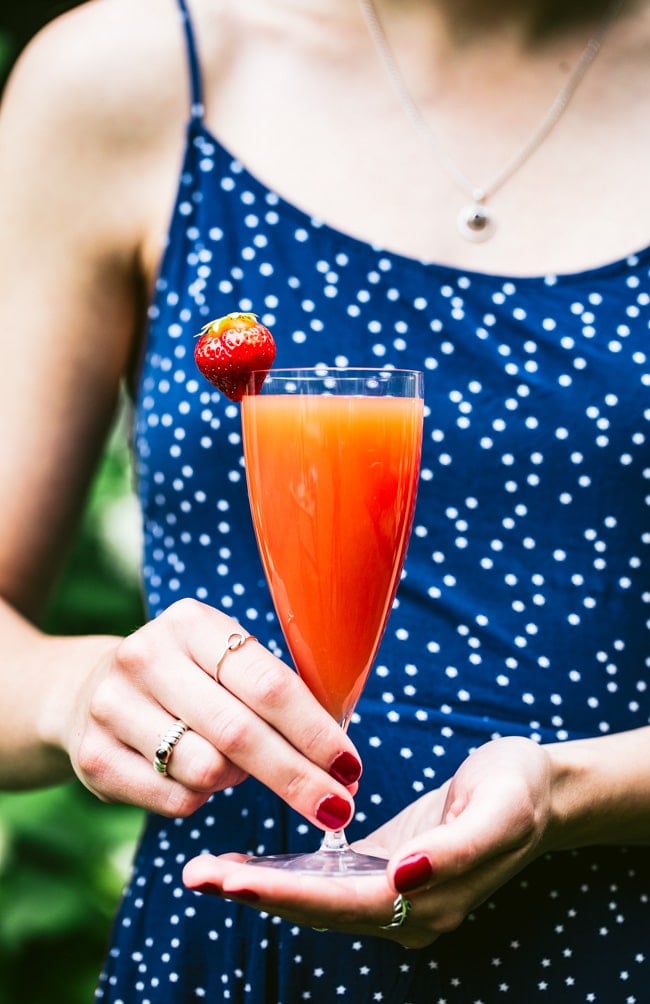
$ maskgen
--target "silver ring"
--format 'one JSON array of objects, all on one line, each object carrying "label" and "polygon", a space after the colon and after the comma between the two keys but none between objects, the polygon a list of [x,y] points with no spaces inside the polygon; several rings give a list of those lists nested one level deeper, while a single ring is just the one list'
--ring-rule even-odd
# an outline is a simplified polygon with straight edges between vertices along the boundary
[{"label": "silver ring", "polygon": [[380,925],[380,930],[389,930],[399,928],[404,924],[412,907],[411,901],[405,898],[402,894],[398,894],[393,903],[393,914],[389,923],[385,925]]},{"label": "silver ring", "polygon": [[168,765],[175,746],[183,735],[187,732],[189,727],[182,720],[177,720],[169,729],[161,739],[153,758],[153,766],[157,773],[168,776]]},{"label": "silver ring", "polygon": [[248,641],[257,641],[256,637],[250,634],[245,635],[240,632],[233,632],[228,637],[225,648],[217,660],[214,671],[214,678],[216,683],[219,683],[219,674],[222,664],[229,653],[234,651],[241,647]]}]

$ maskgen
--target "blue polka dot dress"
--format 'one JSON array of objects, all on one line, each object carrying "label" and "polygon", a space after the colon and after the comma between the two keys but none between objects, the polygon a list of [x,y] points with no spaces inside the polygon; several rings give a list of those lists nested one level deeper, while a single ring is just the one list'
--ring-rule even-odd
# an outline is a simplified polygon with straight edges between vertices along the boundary
[{"label": "blue polka dot dress", "polygon": [[[152,618],[180,597],[194,597],[228,611],[280,655],[287,655],[257,555],[246,496],[238,409],[201,378],[193,362],[194,335],[209,318],[236,309],[256,311],[277,336],[277,366],[326,363],[421,368],[425,373],[425,438],[418,503],[406,570],[382,648],[350,730],[365,762],[351,839],[371,831],[417,797],[448,779],[470,751],[496,735],[516,735],[547,743],[627,730],[649,724],[650,478],[650,250],[589,272],[513,279],[423,263],[370,246],[310,218],[266,188],[226,151],[202,123],[199,73],[189,20],[180,3],[188,41],[195,100],[176,205],[153,304],[136,402],[135,454],[144,525],[144,584]],[[379,939],[315,933],[255,911],[183,889],[182,864],[197,853],[239,850],[257,853],[314,849],[317,832],[256,781],[218,793],[189,819],[148,818],[96,998],[114,1004],[166,1004],[199,1001],[263,1004],[346,1001],[350,1004],[559,1004],[648,1004],[650,1000],[650,855],[647,848],[593,848],[549,856],[529,867],[430,949],[411,952]]]}]

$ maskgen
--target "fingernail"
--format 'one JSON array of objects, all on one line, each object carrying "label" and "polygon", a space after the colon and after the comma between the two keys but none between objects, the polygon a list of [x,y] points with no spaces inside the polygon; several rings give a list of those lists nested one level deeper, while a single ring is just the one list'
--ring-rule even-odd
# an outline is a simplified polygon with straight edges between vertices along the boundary
[{"label": "fingernail", "polygon": [[408,893],[427,883],[433,875],[433,868],[427,856],[423,854],[413,854],[403,859],[397,867],[394,876],[394,883],[398,893]]},{"label": "fingernail", "polygon": [[228,898],[231,898],[248,902],[255,902],[259,900],[259,895],[254,891],[247,889],[241,889],[237,890],[230,890],[224,891],[224,895]]},{"label": "fingernail", "polygon": [[356,782],[361,775],[362,769],[360,762],[351,752],[344,751],[337,756],[331,766],[329,772],[332,777],[341,783],[346,786],[350,785]]},{"label": "fingernail", "polygon": [[348,821],[351,815],[351,808],[348,802],[339,795],[332,794],[323,798],[317,807],[315,814],[316,819],[326,827],[331,830],[335,830],[345,825]]},{"label": "fingernail", "polygon": [[191,891],[204,894],[221,895],[222,891],[220,887],[213,883],[206,882],[199,885],[190,887]]}]

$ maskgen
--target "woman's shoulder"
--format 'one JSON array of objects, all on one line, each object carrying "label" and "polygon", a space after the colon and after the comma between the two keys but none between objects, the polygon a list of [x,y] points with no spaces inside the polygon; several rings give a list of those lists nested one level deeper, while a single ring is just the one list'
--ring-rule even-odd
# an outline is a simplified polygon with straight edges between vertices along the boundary
[{"label": "woman's shoulder", "polygon": [[9,80],[3,102],[10,107],[17,106],[38,119],[42,116],[70,126],[109,128],[117,134],[124,128],[133,134],[133,127],[160,113],[167,105],[187,101],[182,30],[174,3],[164,3],[159,0],[90,0],[49,23],[33,38],[19,58]]},{"label": "woman's shoulder", "polygon": [[145,243],[157,248],[176,185],[191,99],[185,34],[176,0],[92,0],[55,19],[35,36],[18,59],[6,87],[0,108],[0,185],[10,203],[29,205],[42,227],[61,228],[62,222],[76,220],[82,230],[92,233],[95,246],[132,261]]}]

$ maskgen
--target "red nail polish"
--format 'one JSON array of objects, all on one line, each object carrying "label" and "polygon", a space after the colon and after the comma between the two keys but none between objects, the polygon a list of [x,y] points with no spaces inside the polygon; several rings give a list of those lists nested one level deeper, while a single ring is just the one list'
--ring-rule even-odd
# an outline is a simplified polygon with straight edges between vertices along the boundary
[{"label": "red nail polish", "polygon": [[350,785],[356,782],[361,775],[362,769],[361,765],[357,758],[349,752],[345,751],[337,756],[331,766],[329,772],[332,777],[346,786]]},{"label": "red nail polish", "polygon": [[427,856],[423,854],[413,854],[403,859],[397,867],[394,876],[394,883],[398,893],[405,893],[410,892],[427,883],[433,875],[433,868]]},{"label": "red nail polish", "polygon": [[343,826],[348,822],[351,815],[351,808],[348,802],[338,795],[332,794],[324,797],[318,805],[315,814],[317,820],[330,830],[336,830]]},{"label": "red nail polish", "polygon": [[192,891],[204,894],[221,895],[222,891],[220,887],[213,883],[206,882],[196,886],[190,887]]},{"label": "red nail polish", "polygon": [[248,889],[239,889],[237,890],[229,890],[223,894],[227,897],[252,903],[258,901],[260,897],[256,892]]}]

